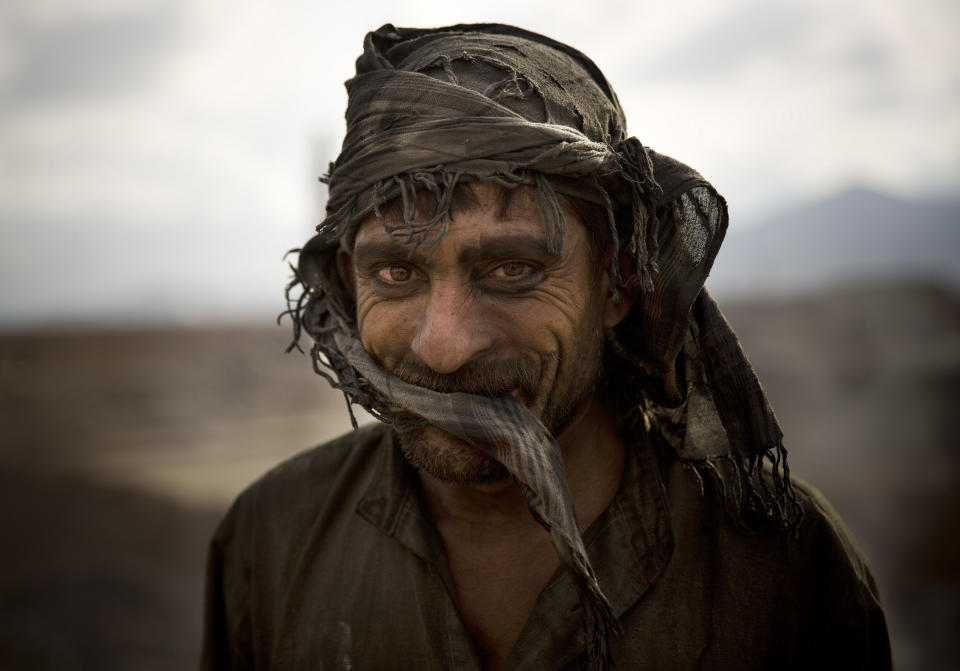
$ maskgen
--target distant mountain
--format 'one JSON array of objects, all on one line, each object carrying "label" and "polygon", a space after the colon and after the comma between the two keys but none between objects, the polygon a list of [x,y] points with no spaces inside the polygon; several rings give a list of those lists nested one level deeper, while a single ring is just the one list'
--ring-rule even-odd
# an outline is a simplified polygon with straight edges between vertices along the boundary
[{"label": "distant mountain", "polygon": [[834,284],[903,277],[933,279],[960,288],[960,200],[903,200],[864,189],[851,189],[829,198],[775,215],[753,228],[729,232],[707,283],[712,292],[722,295],[771,295],[803,292]]}]

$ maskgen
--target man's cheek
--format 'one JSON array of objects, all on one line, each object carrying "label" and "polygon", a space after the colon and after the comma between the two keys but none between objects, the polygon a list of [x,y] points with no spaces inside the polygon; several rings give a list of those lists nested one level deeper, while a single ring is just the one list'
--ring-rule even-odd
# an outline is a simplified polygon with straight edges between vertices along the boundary
[{"label": "man's cheek", "polygon": [[358,318],[358,329],[361,342],[368,353],[377,361],[388,370],[393,370],[404,358],[409,348],[415,326],[411,320],[390,315],[391,311],[383,306],[373,306],[365,312],[362,319]]},{"label": "man's cheek", "polygon": [[376,306],[378,302],[374,293],[370,291],[366,282],[361,281],[357,286],[356,301],[356,316],[358,328],[362,329],[364,325],[368,320],[369,314]]}]

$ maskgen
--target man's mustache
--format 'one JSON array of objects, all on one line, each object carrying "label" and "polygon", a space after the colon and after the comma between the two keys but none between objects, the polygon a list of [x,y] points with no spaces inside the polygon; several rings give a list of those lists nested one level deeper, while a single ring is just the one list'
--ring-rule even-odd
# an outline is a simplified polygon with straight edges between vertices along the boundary
[{"label": "man's mustache", "polygon": [[539,362],[532,356],[521,356],[497,360],[481,360],[469,362],[453,373],[443,374],[435,371],[421,361],[410,359],[402,361],[392,372],[396,377],[410,384],[435,391],[448,393],[457,392],[487,396],[495,396],[504,395],[517,387],[525,398],[531,398],[536,394],[540,372]]}]

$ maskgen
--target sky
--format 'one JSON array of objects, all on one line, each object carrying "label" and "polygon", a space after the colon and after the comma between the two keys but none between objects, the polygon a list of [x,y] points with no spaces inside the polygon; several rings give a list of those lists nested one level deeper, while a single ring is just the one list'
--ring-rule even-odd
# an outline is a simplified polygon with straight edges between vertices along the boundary
[{"label": "sky", "polygon": [[481,21],[509,22],[566,42],[589,54],[611,81],[627,114],[629,130],[646,145],[695,166],[730,202],[731,228],[753,226],[767,214],[853,186],[873,188],[907,199],[960,193],[960,4],[952,0],[679,0],[669,3],[644,1],[428,3],[211,0],[6,0],[0,5],[0,328],[25,328],[69,322],[187,324],[235,317],[267,322],[282,309],[283,286],[290,275],[283,253],[303,243],[321,218],[326,191],[316,179],[336,156],[343,133],[344,88],[366,32],[386,23],[419,27]]}]

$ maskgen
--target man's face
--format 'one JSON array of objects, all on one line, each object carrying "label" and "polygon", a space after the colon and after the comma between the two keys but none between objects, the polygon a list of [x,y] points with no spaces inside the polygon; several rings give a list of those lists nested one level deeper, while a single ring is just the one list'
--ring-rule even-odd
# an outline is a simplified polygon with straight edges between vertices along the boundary
[{"label": "man's face", "polygon": [[[509,194],[492,185],[474,184],[475,203],[456,210],[447,233],[429,253],[392,240],[374,215],[361,222],[351,255],[343,250],[338,260],[344,280],[355,284],[359,336],[366,350],[389,371],[408,382],[441,391],[458,391],[487,395],[514,394],[557,436],[592,392],[600,370],[604,326],[612,326],[628,309],[609,300],[606,263],[596,264],[585,225],[569,207],[563,207],[567,227],[561,255],[548,252],[545,228],[533,189],[525,186]],[[422,426],[400,433],[401,448],[415,467],[447,481],[478,482],[506,477],[506,469],[478,449],[435,427]]]}]

